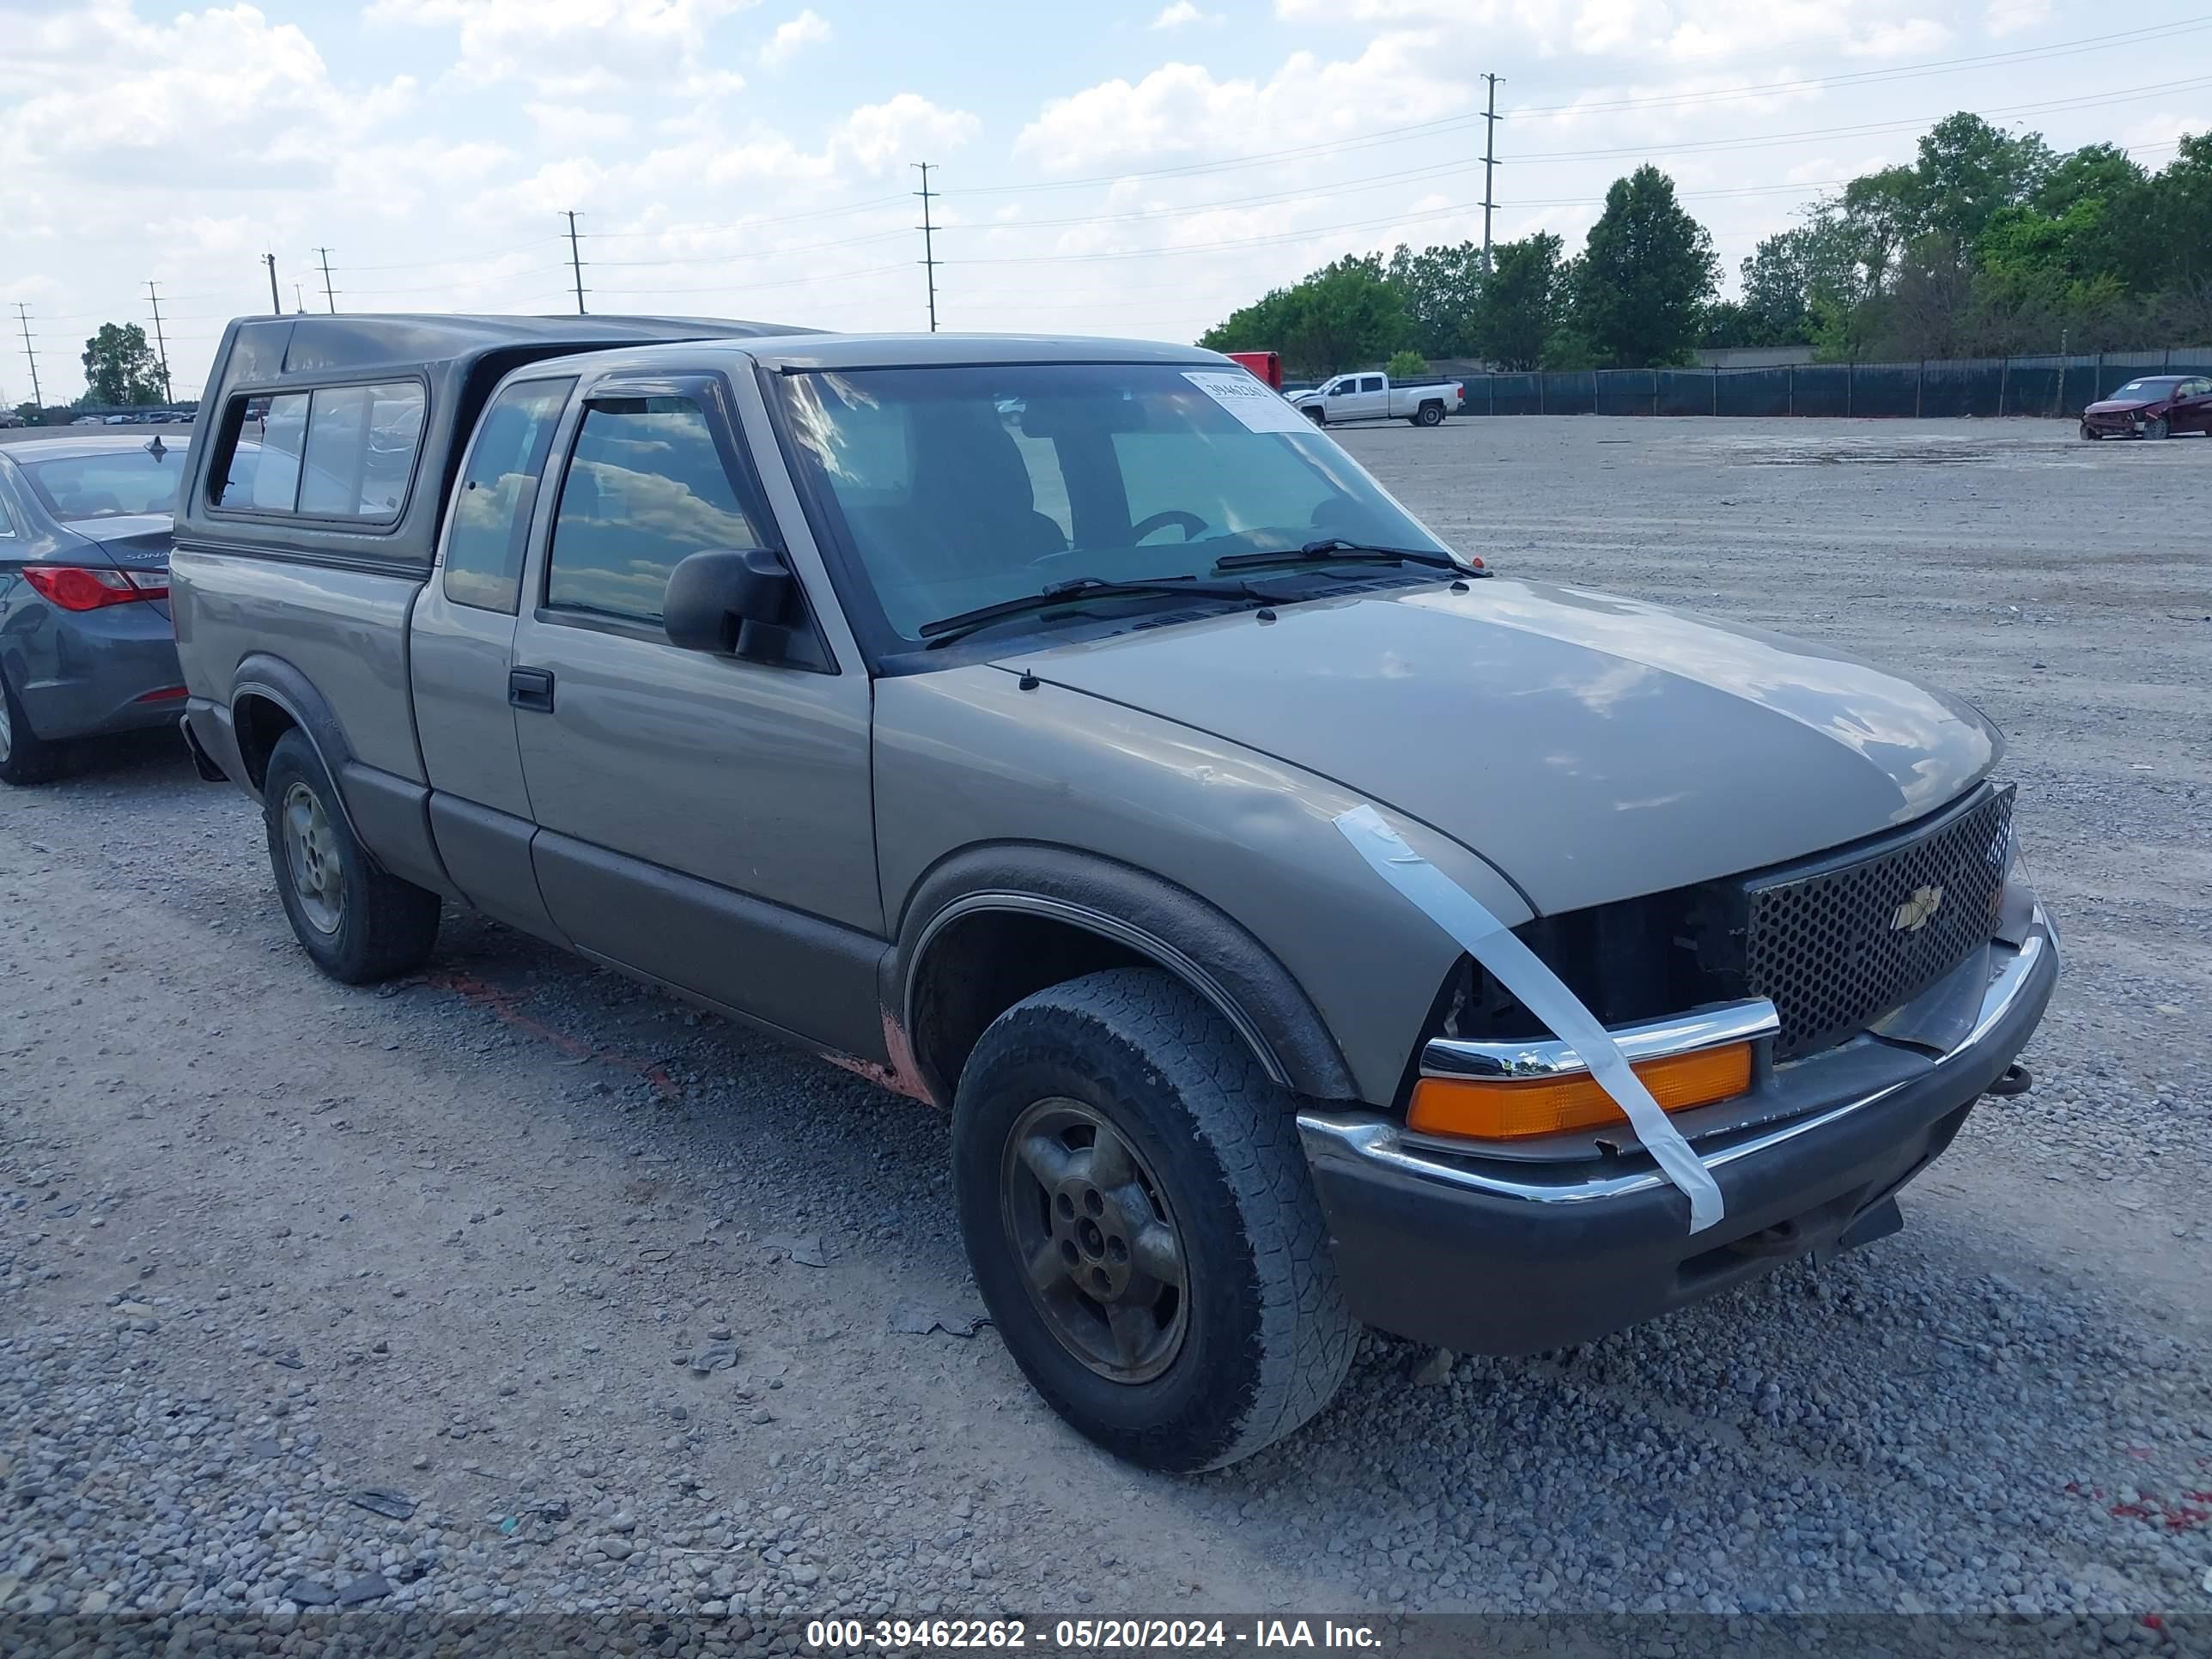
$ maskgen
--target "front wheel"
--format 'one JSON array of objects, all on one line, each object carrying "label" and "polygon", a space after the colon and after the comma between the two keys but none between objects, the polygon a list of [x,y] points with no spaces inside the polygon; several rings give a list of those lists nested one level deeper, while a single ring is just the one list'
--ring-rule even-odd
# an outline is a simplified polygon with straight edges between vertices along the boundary
[{"label": "front wheel", "polygon": [[1325,426],[1327,422],[1326,410],[1320,406],[1316,405],[1307,408],[1304,411],[1310,420],[1316,426]]},{"label": "front wheel", "polygon": [[2163,440],[2169,436],[2170,429],[2168,421],[2162,416],[2147,422],[2142,429],[2143,438],[2153,440]]},{"label": "front wheel", "polygon": [[1300,1426],[1328,1403],[1350,1365],[1358,1332],[1338,1292],[1323,1221],[1296,1133],[1295,1106],[1215,1011],[1176,981],[1153,969],[1099,972],[1042,990],[1006,1012],[984,1034],[960,1076],[953,1119],[953,1177],[964,1241],[983,1298],[1012,1356],[1045,1401],[1077,1431],[1117,1455],[1150,1468],[1184,1472],[1219,1467],[1249,1455]]},{"label": "front wheel", "polygon": [[312,744],[296,728],[282,735],[272,750],[262,784],[267,837],[273,873],[287,916],[301,944],[324,974],[345,984],[366,984],[390,978],[422,965],[434,945],[441,915],[439,896],[380,869],[353,834],[331,780]]},{"label": "front wheel", "polygon": [[1428,404],[1422,406],[1418,411],[1414,418],[1417,424],[1425,427],[1434,427],[1442,423],[1445,417],[1443,408],[1438,404]]},{"label": "front wheel", "polygon": [[2098,441],[2101,436],[2100,431],[2084,420],[2080,428],[2080,437],[2083,441]]}]

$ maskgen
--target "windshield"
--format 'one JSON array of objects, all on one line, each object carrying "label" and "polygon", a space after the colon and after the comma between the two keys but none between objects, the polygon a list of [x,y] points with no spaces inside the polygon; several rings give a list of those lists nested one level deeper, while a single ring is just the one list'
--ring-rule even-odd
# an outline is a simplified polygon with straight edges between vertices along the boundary
[{"label": "windshield", "polygon": [[2135,399],[2151,400],[2167,395],[2179,382],[2164,379],[2138,379],[2122,386],[2112,396],[2114,400],[2131,398]]},{"label": "windshield", "polygon": [[1018,597],[1078,576],[1126,580],[1207,576],[1220,556],[1256,551],[1294,551],[1319,538],[1428,551],[1447,550],[1328,436],[1245,371],[1195,364],[1020,365],[817,371],[780,376],[799,465],[836,510],[892,632],[912,641],[925,622]]},{"label": "windshield", "polygon": [[173,514],[188,453],[184,445],[164,443],[158,456],[140,447],[89,455],[28,463],[24,467],[34,490],[53,516],[63,522],[134,514]]}]

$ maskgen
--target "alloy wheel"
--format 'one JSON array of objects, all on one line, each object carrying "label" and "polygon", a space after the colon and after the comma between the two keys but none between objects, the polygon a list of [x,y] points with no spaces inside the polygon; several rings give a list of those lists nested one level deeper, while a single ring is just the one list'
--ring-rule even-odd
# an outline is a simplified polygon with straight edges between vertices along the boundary
[{"label": "alloy wheel", "polygon": [[337,934],[343,921],[343,895],[340,854],[331,824],[319,796],[304,782],[295,782],[285,794],[283,812],[287,860],[301,913],[317,933]]},{"label": "alloy wheel", "polygon": [[1068,1352],[1096,1374],[1121,1383],[1144,1383],[1164,1372],[1182,1350],[1188,1326],[1187,1257],[1181,1233],[1154,1171],[1129,1140],[1098,1110],[1068,1097],[1050,1097],[1033,1103],[1016,1121],[1006,1143],[1001,1171],[1001,1209],[1006,1242],[1022,1267],[1027,1291],[1054,1336]]}]

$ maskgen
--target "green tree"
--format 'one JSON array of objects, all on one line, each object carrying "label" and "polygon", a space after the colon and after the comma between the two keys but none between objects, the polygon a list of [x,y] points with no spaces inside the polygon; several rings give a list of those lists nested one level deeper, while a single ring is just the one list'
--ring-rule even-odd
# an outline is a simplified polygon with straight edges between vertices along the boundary
[{"label": "green tree", "polygon": [[2146,237],[2163,257],[2158,273],[2160,285],[2191,290],[2212,277],[2212,133],[2184,136],[2175,158],[2151,181]]},{"label": "green tree", "polygon": [[1717,288],[1718,268],[1709,233],[1680,205],[1671,179],[1648,163],[1611,185],[1603,213],[1591,229],[1573,283],[1571,315],[1574,326],[1607,366],[1642,368],[1686,362],[1697,338],[1703,312]]},{"label": "green tree", "polygon": [[135,323],[121,325],[107,323],[88,340],[82,358],[88,383],[88,404],[115,406],[154,404],[163,401],[159,365],[142,326]]},{"label": "green tree", "polygon": [[1404,343],[1411,330],[1401,295],[1387,280],[1380,255],[1346,256],[1289,289],[1275,291],[1201,335],[1199,343],[1218,350],[1275,349],[1281,353],[1286,367],[1300,375],[1322,375],[1382,359]]},{"label": "green tree", "polygon": [[1471,330],[1482,286],[1480,245],[1468,240],[1461,244],[1433,246],[1415,252],[1402,244],[1394,252],[1386,268],[1387,279],[1401,294],[1410,325],[1412,347],[1428,357],[1465,356],[1473,349]]},{"label": "green tree", "polygon": [[1741,266],[1743,286],[1743,345],[1796,344],[1812,340],[1816,304],[1824,300],[1848,306],[1863,297],[1868,289],[1863,240],[1837,204],[1822,203],[1808,211],[1800,225],[1763,239]]},{"label": "green tree", "polygon": [[1428,374],[1428,362],[1419,352],[1409,349],[1401,349],[1391,356],[1386,366],[1386,373],[1393,380],[1417,380]]},{"label": "green tree", "polygon": [[1534,369],[1542,358],[1545,344],[1559,326],[1564,313],[1566,284],[1561,239],[1554,234],[1539,232],[1520,240],[1500,244],[1494,248],[1492,269],[1471,323],[1469,342],[1477,355],[1495,368],[1517,372]]},{"label": "green tree", "polygon": [[1945,235],[1962,246],[1972,246],[1999,210],[2031,199],[2052,170],[2057,159],[2039,133],[2014,135],[1970,112],[1961,112],[1944,118],[1920,138],[1911,196],[1915,235]]}]

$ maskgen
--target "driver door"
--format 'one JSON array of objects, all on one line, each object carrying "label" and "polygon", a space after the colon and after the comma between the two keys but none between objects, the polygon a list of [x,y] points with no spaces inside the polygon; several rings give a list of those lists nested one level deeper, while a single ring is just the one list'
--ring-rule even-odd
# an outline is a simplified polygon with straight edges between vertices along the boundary
[{"label": "driver door", "polygon": [[2183,384],[2169,416],[2169,429],[2174,432],[2212,433],[2212,380],[2197,378]]},{"label": "driver door", "polygon": [[1379,374],[1364,374],[1346,381],[1352,389],[1340,401],[1343,406],[1341,419],[1370,419],[1379,417],[1387,412],[1387,395],[1384,377]]},{"label": "driver door", "polygon": [[[677,647],[661,629],[661,603],[671,571],[688,554],[713,548],[784,550],[720,375],[605,380],[589,390],[562,464],[556,502],[527,576],[508,686],[525,783],[538,829],[531,862],[551,918],[577,946],[811,1042],[872,1057],[884,1044],[874,972],[884,945],[873,835],[869,680],[824,649],[773,662]],[[811,615],[828,595],[806,594]]]}]

